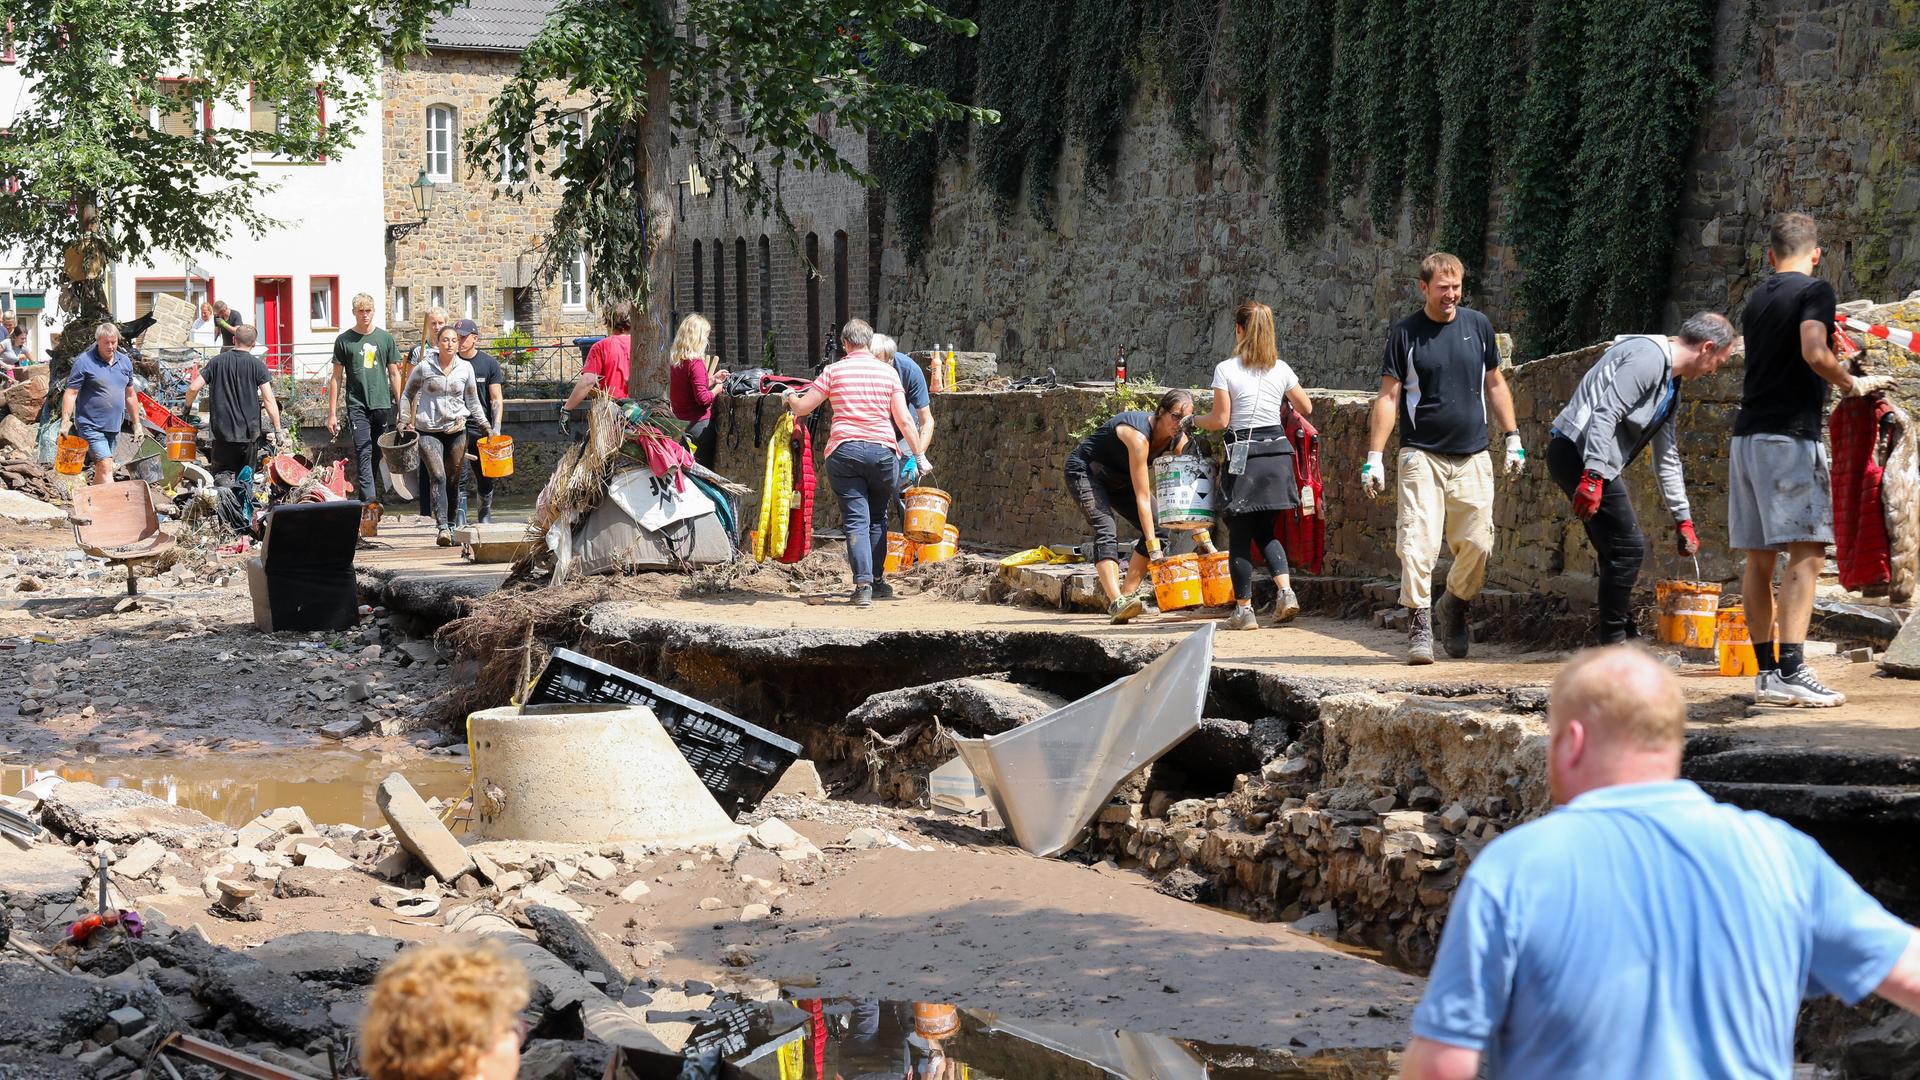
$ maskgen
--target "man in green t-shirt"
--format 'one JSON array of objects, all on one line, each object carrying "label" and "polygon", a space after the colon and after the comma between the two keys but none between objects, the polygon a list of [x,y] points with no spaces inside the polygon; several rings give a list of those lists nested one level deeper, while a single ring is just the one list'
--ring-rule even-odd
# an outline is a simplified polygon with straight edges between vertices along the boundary
[{"label": "man in green t-shirt", "polygon": [[374,454],[376,440],[392,428],[393,406],[400,393],[400,355],[396,342],[386,330],[373,327],[374,300],[363,292],[352,299],[354,326],[338,335],[333,346],[332,371],[328,387],[328,431],[336,439],[340,430],[339,405],[344,384],[348,424],[353,440],[357,473],[357,494],[363,501],[376,501]]}]

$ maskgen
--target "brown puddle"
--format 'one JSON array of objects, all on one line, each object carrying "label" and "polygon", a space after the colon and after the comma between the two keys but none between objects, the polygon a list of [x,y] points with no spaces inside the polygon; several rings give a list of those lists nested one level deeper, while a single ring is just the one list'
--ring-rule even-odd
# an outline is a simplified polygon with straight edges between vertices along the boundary
[{"label": "brown puddle", "polygon": [[68,780],[91,782],[105,787],[133,789],[200,812],[229,825],[241,825],[267,809],[300,805],[315,823],[372,827],[384,824],[374,801],[375,788],[389,774],[400,771],[424,798],[455,799],[467,789],[470,773],[467,759],[312,749],[183,757],[160,756],[71,760],[53,759],[34,764],[0,764],[0,794],[14,794],[32,781],[37,772],[54,772]]}]

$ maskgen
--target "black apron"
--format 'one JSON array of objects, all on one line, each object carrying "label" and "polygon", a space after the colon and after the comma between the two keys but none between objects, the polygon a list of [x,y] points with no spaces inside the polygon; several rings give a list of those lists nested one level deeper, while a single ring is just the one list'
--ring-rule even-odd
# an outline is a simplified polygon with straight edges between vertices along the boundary
[{"label": "black apron", "polygon": [[1241,474],[1233,475],[1224,462],[1220,470],[1223,513],[1233,515],[1294,509],[1299,506],[1299,492],[1295,466],[1294,448],[1281,426],[1225,431],[1228,450],[1227,460],[1231,462],[1235,442],[1248,442],[1246,466]]}]

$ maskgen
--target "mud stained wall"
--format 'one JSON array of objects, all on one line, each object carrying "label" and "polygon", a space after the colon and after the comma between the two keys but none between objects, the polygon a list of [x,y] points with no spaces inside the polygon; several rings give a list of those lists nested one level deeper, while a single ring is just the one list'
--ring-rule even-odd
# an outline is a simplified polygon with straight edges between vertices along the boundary
[{"label": "mud stained wall", "polygon": [[[1090,417],[1111,411],[1105,392],[1060,389],[1046,392],[962,393],[935,396],[934,484],[954,495],[953,523],[960,529],[962,548],[1010,551],[1042,544],[1075,544],[1090,541],[1090,530],[1064,487],[1063,465],[1074,444],[1071,434]],[[1601,349],[1596,347],[1523,365],[1509,374],[1524,441],[1532,460],[1519,480],[1496,479],[1496,549],[1488,576],[1493,587],[1592,599],[1594,558],[1581,528],[1566,510],[1567,499],[1545,474],[1544,455],[1551,423]],[[1327,575],[1398,577],[1400,567],[1394,551],[1394,503],[1366,498],[1358,484],[1371,394],[1315,389],[1312,422],[1319,428],[1328,530]],[[1726,445],[1739,393],[1741,367],[1737,357],[1716,375],[1684,387],[1680,428],[1689,491],[1703,546],[1700,572],[1709,579],[1731,580],[1737,571],[1727,552],[1725,522]],[[756,490],[742,508],[749,529],[756,516],[767,451],[764,442],[782,411],[778,399],[716,398],[714,422],[721,433],[718,470]],[[1682,566],[1650,466],[1644,454],[1627,475],[1649,543],[1646,582],[1680,573]],[[823,418],[815,445],[815,526],[838,531],[841,516],[820,456],[830,421]],[[1692,560],[1685,560],[1685,577],[1693,577]]]},{"label": "mud stained wall", "polygon": [[[881,326],[913,348],[938,340],[1000,353],[1004,371],[1021,376],[1056,366],[1063,376],[1090,378],[1110,370],[1115,347],[1129,346],[1134,369],[1175,385],[1199,381],[1232,347],[1230,311],[1244,299],[1260,299],[1275,308],[1283,353],[1309,385],[1362,388],[1373,382],[1385,326],[1417,305],[1415,267],[1438,240],[1434,224],[1405,212],[1384,231],[1372,226],[1364,190],[1344,200],[1322,230],[1291,248],[1275,222],[1272,177],[1244,169],[1233,146],[1234,104],[1219,83],[1232,77],[1222,41],[1209,96],[1197,109],[1205,138],[1197,155],[1182,148],[1163,87],[1151,84],[1136,94],[1117,138],[1115,176],[1105,192],[1087,188],[1079,148],[1071,145],[1052,176],[1053,228],[1038,223],[1024,204],[1003,215],[965,160],[948,163],[937,179],[927,255],[909,265],[887,231]],[[1895,48],[1895,33],[1915,22],[1911,3],[1775,0],[1754,5],[1749,44],[1746,0],[1718,0],[1713,65],[1716,91],[1699,122],[1676,227],[1665,330],[1699,307],[1733,312],[1767,271],[1763,251],[1769,214],[1805,209],[1822,219],[1826,274],[1843,295],[1903,296],[1920,285],[1920,179],[1915,147],[1920,145],[1920,53]],[[1484,270],[1470,298],[1505,332],[1515,329],[1515,262],[1504,233],[1505,191],[1492,193]]]}]

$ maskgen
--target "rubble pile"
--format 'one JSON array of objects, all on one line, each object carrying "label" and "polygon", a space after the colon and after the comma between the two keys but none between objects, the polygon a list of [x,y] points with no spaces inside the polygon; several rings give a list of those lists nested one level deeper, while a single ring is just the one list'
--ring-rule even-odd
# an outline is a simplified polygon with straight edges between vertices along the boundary
[{"label": "rubble pile", "polygon": [[1418,965],[1431,960],[1453,891],[1472,858],[1500,833],[1546,810],[1543,718],[1498,707],[1357,693],[1331,696],[1320,703],[1320,719],[1256,772],[1237,775],[1231,791],[1214,797],[1182,799],[1153,789],[1105,808],[1095,827],[1094,849],[1138,864],[1163,879],[1181,875],[1177,890],[1207,895],[1231,908],[1292,922],[1317,909],[1334,912],[1341,939],[1374,947]]}]

